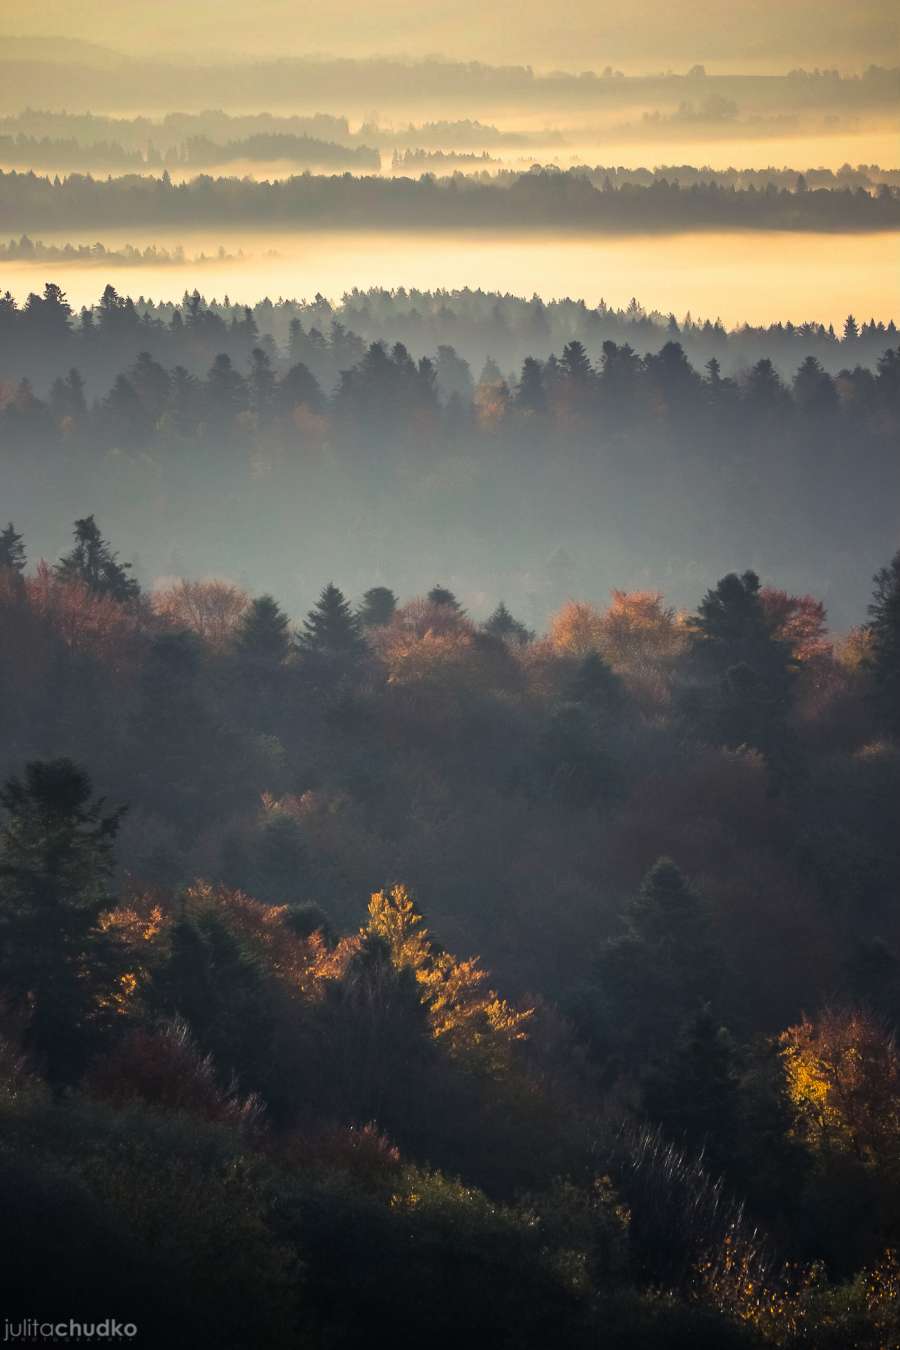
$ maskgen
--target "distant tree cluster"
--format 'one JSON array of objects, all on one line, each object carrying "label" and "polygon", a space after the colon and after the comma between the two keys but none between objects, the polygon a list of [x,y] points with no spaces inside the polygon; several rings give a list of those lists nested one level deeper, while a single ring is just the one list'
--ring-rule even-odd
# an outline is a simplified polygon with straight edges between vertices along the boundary
[{"label": "distant tree cluster", "polygon": [[[108,248],[101,243],[87,244],[49,244],[23,235],[0,246],[0,261],[40,261],[73,263],[120,264],[131,266],[177,265],[188,263],[194,265],[213,260],[202,253],[192,257],[187,255],[181,245],[170,249],[149,244],[142,248],[127,244],[114,248]],[[236,261],[241,254],[229,254],[221,247],[215,256],[217,262]]]},{"label": "distant tree cluster", "polygon": [[[42,518],[47,480],[62,511],[81,513],[86,492],[104,515],[128,508],[138,566],[158,575],[228,569],[237,538],[256,586],[270,589],[290,566],[299,529],[305,557],[322,559],[343,582],[362,583],[373,558],[406,586],[415,585],[415,558],[426,548],[433,566],[471,595],[488,569],[531,629],[576,588],[589,596],[611,571],[636,586],[651,565],[667,575],[675,599],[687,600],[698,564],[717,571],[737,545],[754,562],[769,552],[787,559],[792,585],[819,588],[842,623],[854,618],[862,582],[895,539],[899,350],[883,347],[873,370],[858,363],[880,334],[848,317],[841,339],[819,338],[848,361],[832,376],[812,354],[799,358],[789,383],[765,356],[732,378],[712,356],[701,371],[689,361],[677,324],[670,340],[643,355],[628,341],[603,340],[592,352],[577,338],[506,373],[489,358],[478,372],[449,344],[417,360],[403,343],[366,343],[323,302],[314,307],[327,331],[293,318],[284,348],[259,331],[254,310],[208,310],[196,294],[165,323],[108,289],[96,312],[87,311],[75,330],[62,293],[50,286],[23,307],[0,305],[0,359],[28,371],[43,353],[59,371],[47,386],[0,375],[0,446],[11,511],[30,522]],[[538,302],[508,307],[523,326],[548,338],[548,310]],[[372,296],[369,322],[390,324],[398,301]],[[250,515],[268,522],[265,530],[246,533]],[[802,336],[781,334],[802,353]]]},{"label": "distant tree cluster", "polygon": [[52,178],[14,171],[0,172],[0,231],[195,225],[227,221],[232,225],[284,225],[293,228],[474,229],[499,228],[516,231],[558,228],[591,231],[681,231],[739,229],[803,231],[872,231],[894,229],[900,224],[900,191],[883,182],[874,195],[862,187],[795,191],[769,184],[762,192],[705,181],[687,187],[661,178],[646,186],[626,181],[616,188],[610,180],[598,188],[582,172],[544,170],[484,181],[483,175],[422,176],[418,178],[305,174],[271,182],[201,175],[189,182],[174,184],[169,176],[129,175],[98,180],[84,173]]},{"label": "distant tree cluster", "polygon": [[381,162],[378,151],[365,146],[347,146],[309,136],[284,133],[258,133],[242,139],[218,143],[203,135],[193,135],[161,154],[153,145],[145,151],[126,148],[117,142],[99,141],[84,145],[74,139],[26,136],[20,133],[16,137],[0,135],[0,163],[9,166],[25,166],[31,169],[72,169],[81,171],[119,169],[139,170],[165,166],[215,166],[243,160],[260,161],[282,160],[301,167],[342,168],[379,171]]},{"label": "distant tree cluster", "polygon": [[[722,375],[737,375],[762,359],[771,359],[783,378],[791,377],[805,357],[814,356],[832,376],[843,368],[874,367],[886,349],[900,341],[896,323],[848,316],[839,331],[822,323],[777,322],[761,328],[742,323],[729,331],[721,322],[646,310],[635,297],[623,309],[571,299],[545,301],[481,291],[351,290],[335,305],[319,293],[312,300],[263,299],[251,307],[205,299],[196,289],[177,304],[123,296],[107,285],[98,302],[75,316],[60,287],[48,282],[41,293],[33,293],[20,305],[10,292],[0,295],[0,379],[8,384],[25,377],[38,389],[77,365],[92,390],[111,384],[117,374],[145,350],[167,365],[182,365],[194,375],[203,375],[218,354],[227,353],[234,362],[247,362],[255,345],[263,348],[275,366],[303,361],[328,393],[373,342],[401,343],[411,351],[437,354],[442,391],[471,394],[471,379],[440,354],[451,350],[479,372],[488,361],[513,382],[512,372],[529,356],[543,361],[572,341],[580,342],[596,361],[606,341],[654,354],[667,342],[678,342],[691,362],[700,368],[714,358]],[[103,260],[104,246],[45,245],[24,236],[5,246],[11,256],[75,259]],[[179,260],[182,253],[149,246],[140,252],[124,248],[123,261]]]}]

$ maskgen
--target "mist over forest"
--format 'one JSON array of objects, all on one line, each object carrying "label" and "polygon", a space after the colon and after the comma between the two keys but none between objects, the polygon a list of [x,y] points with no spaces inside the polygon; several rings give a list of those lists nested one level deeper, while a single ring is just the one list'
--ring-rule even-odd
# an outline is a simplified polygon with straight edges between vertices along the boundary
[{"label": "mist over forest", "polygon": [[375,1344],[508,1350],[900,1350],[900,199],[898,18],[885,3],[635,1],[627,15],[576,1],[561,15],[536,4],[216,4],[41,0],[0,17],[0,1185],[4,1340],[121,1341],[164,1350],[354,1350]]}]

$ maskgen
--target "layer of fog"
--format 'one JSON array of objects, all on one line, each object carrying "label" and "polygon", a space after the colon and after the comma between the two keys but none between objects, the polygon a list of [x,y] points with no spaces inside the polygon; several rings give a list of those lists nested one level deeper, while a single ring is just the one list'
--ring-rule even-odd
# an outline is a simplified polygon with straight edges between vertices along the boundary
[{"label": "layer of fog", "polygon": [[[530,237],[526,239],[483,235],[310,231],[302,235],[262,232],[231,235],[224,231],[173,236],[162,232],[107,231],[102,235],[105,247],[182,246],[188,254],[245,253],[242,259],[230,262],[213,257],[201,266],[106,264],[101,271],[79,262],[4,262],[0,268],[0,290],[9,289],[22,299],[50,278],[63,286],[75,308],[97,301],[99,288],[109,280],[121,293],[176,300],[195,285],[207,296],[253,304],[261,295],[312,297],[317,291],[336,298],[355,287],[475,287],[550,298],[566,295],[582,298],[590,305],[626,306],[633,295],[659,311],[721,319],[727,324],[772,322],[777,319],[841,324],[848,312],[886,322],[900,313],[897,235],[821,235],[754,232],[627,238]],[[94,238],[46,234],[45,241],[93,243]]]},{"label": "layer of fog", "polygon": [[[898,49],[897,12],[883,0],[858,0],[850,7],[841,0],[761,0],[724,7],[715,0],[633,0],[627,8],[598,6],[590,0],[572,0],[563,17],[539,0],[496,0],[489,8],[475,0],[457,0],[453,6],[428,0],[412,5],[401,0],[330,0],[330,4],[299,7],[287,0],[260,0],[250,9],[236,0],[219,0],[218,4],[185,6],[180,0],[159,0],[151,7],[111,0],[42,0],[41,6],[24,6],[3,16],[6,34],[33,34],[44,40],[58,34],[143,56],[149,53],[175,54],[186,63],[197,58],[283,56],[318,50],[346,56],[402,51],[421,56],[438,50],[463,59],[472,57],[475,32],[480,59],[556,64],[575,70],[612,61],[637,70],[711,59],[747,69],[771,69],[773,64],[861,62],[883,60]],[[85,44],[81,57],[98,62],[111,58]],[[19,47],[24,52],[40,50],[40,42]]]}]

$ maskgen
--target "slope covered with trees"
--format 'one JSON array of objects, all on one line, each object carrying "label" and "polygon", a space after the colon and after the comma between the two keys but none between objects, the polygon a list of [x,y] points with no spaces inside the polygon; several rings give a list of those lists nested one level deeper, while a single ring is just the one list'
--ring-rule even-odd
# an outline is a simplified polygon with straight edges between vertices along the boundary
[{"label": "slope covered with trees", "polygon": [[[506,372],[489,356],[478,371],[449,343],[415,357],[402,342],[366,342],[322,300],[291,317],[285,343],[273,340],[291,309],[207,308],[196,293],[171,311],[138,306],[107,288],[100,305],[75,323],[59,289],[51,286],[19,308],[9,299],[0,309],[0,440],[7,510],[31,535],[38,554],[59,548],[58,520],[94,511],[125,526],[143,581],[170,574],[245,576],[254,589],[275,591],[292,578],[285,600],[294,615],[311,600],[323,569],[356,594],[384,580],[409,592],[418,588],[423,556],[484,618],[499,592],[531,629],[572,593],[599,601],[614,582],[637,590],[659,576],[677,605],[691,602],[698,576],[724,572],[738,551],[763,574],[780,576],[792,590],[819,592],[842,628],[861,618],[866,582],[896,541],[899,356],[888,329],[848,318],[841,338],[806,329],[772,334],[793,357],[789,383],[765,356],[732,378],[714,355],[698,370],[682,344],[743,353],[764,338],[676,324],[663,329],[648,318],[518,302],[492,313],[484,297],[457,297],[458,324],[488,343],[544,348],[574,320],[595,337],[590,346],[577,337]],[[414,298],[349,296],[344,309],[369,327],[431,334],[430,320],[416,324]],[[829,352],[835,376],[806,347]],[[452,313],[433,322],[453,331]]]},{"label": "slope covered with trees", "polygon": [[544,170],[495,178],[457,173],[447,177],[396,177],[304,174],[270,182],[202,175],[188,182],[174,183],[166,171],[160,176],[130,174],[102,179],[84,173],[52,178],[14,171],[0,172],[0,231],[27,231],[80,228],[228,224],[233,227],[454,230],[501,228],[515,233],[550,228],[586,232],[676,232],[701,230],[882,231],[900,229],[900,194],[885,182],[872,194],[864,188],[780,188],[771,183],[762,192],[704,181],[685,188],[661,177],[648,186],[628,181],[617,187],[609,178],[596,187],[590,175],[574,169],[563,172]]},{"label": "slope covered with trees", "polygon": [[[841,641],[828,634],[823,604],[761,583],[753,571],[725,575],[688,611],[674,611],[658,592],[616,592],[606,607],[569,601],[538,637],[500,601],[488,622],[475,623],[446,583],[403,603],[382,584],[353,601],[329,582],[302,624],[292,624],[275,597],[187,579],[144,594],[91,515],[56,564],[29,562],[28,537],[12,522],[0,534],[2,1056],[0,1182],[17,1239],[1,1278],[11,1318],[40,1294],[45,1315],[76,1315],[99,1302],[153,1344],[361,1344],[387,1325],[400,1340],[582,1346],[888,1347],[898,1340],[896,1144],[900,1075],[893,1035],[900,1013],[897,837],[900,554],[876,573],[868,621]],[[47,1223],[69,1258],[47,1268]]]}]

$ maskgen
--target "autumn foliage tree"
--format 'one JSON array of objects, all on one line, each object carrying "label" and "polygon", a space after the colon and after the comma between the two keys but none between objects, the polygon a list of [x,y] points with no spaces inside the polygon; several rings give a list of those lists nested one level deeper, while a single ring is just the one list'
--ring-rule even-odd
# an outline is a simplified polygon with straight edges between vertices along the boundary
[{"label": "autumn foliage tree", "polygon": [[246,592],[228,581],[217,579],[194,581],[179,579],[166,586],[161,586],[152,593],[153,610],[169,627],[196,633],[214,650],[223,652],[234,638],[241,620],[251,602]]}]

